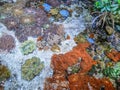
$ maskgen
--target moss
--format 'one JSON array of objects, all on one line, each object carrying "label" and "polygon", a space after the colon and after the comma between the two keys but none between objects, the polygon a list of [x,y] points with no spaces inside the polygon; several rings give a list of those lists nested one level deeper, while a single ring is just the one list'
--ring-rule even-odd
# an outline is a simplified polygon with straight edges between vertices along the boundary
[{"label": "moss", "polygon": [[31,59],[26,60],[26,61],[22,66],[22,78],[29,81],[31,80],[37,75],[41,72],[44,67],[44,63],[40,61],[40,59],[36,57],[32,57]]},{"label": "moss", "polygon": [[33,52],[36,48],[36,46],[34,42],[30,40],[27,40],[29,41],[25,41],[24,44],[23,42],[20,48],[22,53],[25,55],[26,55]]},{"label": "moss", "polygon": [[2,65],[0,65],[0,82],[5,80],[9,78],[11,74],[9,70],[6,66]]}]

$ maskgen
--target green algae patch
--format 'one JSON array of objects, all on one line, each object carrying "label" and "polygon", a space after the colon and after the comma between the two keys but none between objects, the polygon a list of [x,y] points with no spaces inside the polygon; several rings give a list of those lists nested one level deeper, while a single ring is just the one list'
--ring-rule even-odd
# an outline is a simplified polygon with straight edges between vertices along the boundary
[{"label": "green algae patch", "polygon": [[27,55],[33,52],[36,48],[36,47],[35,43],[31,40],[26,40],[28,41],[23,42],[20,48],[22,53],[25,55]]},{"label": "green algae patch", "polygon": [[31,59],[27,59],[26,61],[22,66],[22,78],[29,81],[31,80],[37,75],[41,72],[44,67],[44,63],[40,61],[41,60],[37,57],[32,57]]},{"label": "green algae patch", "polygon": [[9,78],[10,78],[11,73],[9,69],[5,66],[4,65],[0,65],[0,82],[4,81]]}]

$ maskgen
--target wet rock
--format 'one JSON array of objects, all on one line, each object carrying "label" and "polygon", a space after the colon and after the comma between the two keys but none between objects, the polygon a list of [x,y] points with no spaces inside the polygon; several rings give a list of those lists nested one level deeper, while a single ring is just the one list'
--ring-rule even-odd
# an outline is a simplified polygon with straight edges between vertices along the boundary
[{"label": "wet rock", "polygon": [[8,51],[8,52],[12,50],[14,47],[15,49],[15,42],[14,38],[10,35],[2,35],[4,36],[0,37],[0,51]]},{"label": "wet rock", "polygon": [[109,35],[113,34],[114,30],[112,27],[108,26],[105,27],[105,28],[108,35]]},{"label": "wet rock", "polygon": [[25,55],[26,55],[33,52],[36,48],[36,46],[34,42],[30,40],[27,40],[29,41],[24,41],[26,42],[22,43],[20,48],[22,53]]},{"label": "wet rock", "polygon": [[41,60],[37,57],[32,57],[31,59],[27,59],[26,61],[22,66],[22,78],[29,81],[31,80],[37,75],[41,72],[44,67],[44,63],[40,61]]},{"label": "wet rock", "polygon": [[4,81],[9,78],[10,78],[11,73],[9,69],[5,66],[4,65],[0,65],[0,84],[3,80]]}]

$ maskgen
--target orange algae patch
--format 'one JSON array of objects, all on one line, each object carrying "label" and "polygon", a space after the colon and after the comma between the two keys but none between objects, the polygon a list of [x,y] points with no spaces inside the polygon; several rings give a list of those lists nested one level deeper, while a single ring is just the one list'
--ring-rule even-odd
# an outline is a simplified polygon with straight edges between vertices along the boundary
[{"label": "orange algae patch", "polygon": [[97,79],[93,77],[91,77],[87,75],[81,75],[78,73],[79,74],[75,74],[68,77],[69,82],[69,86],[70,90],[101,90],[101,87],[104,87],[104,90],[115,90],[115,89],[110,81],[111,80],[109,80],[105,78],[101,79]]},{"label": "orange algae patch", "polygon": [[51,65],[54,71],[57,71],[55,70],[59,71],[63,71],[67,70],[68,66],[70,66],[76,63],[77,63],[78,59],[81,58],[82,58],[82,61],[80,67],[81,65],[82,71],[89,71],[91,69],[92,65],[96,64],[95,61],[93,61],[90,55],[86,52],[86,48],[91,44],[87,43],[80,43],[82,44],[78,44],[75,48],[74,46],[73,50],[65,54],[53,55],[51,63]]},{"label": "orange algae patch", "polygon": [[110,52],[106,53],[106,54],[108,57],[109,58],[115,62],[119,61],[120,59],[120,52],[116,51],[117,50],[113,50]]},{"label": "orange algae patch", "polygon": [[[97,79],[94,77],[93,77],[86,75],[88,71],[92,68],[92,66],[96,64],[96,63],[87,52],[86,49],[90,44],[86,42],[87,43],[81,43],[79,44],[75,47],[70,52],[63,54],[55,55],[57,54],[53,55],[51,63],[51,67],[53,68],[54,72],[52,77],[46,79],[44,90],[70,90],[68,89],[73,90],[100,90],[102,86],[103,88],[104,86],[105,90],[115,90],[115,89],[112,84],[109,80],[105,78],[101,79]],[[77,63],[78,63],[79,58],[81,58],[80,65],[81,70],[77,73],[69,75],[68,75],[66,71],[67,71],[68,67]]]}]

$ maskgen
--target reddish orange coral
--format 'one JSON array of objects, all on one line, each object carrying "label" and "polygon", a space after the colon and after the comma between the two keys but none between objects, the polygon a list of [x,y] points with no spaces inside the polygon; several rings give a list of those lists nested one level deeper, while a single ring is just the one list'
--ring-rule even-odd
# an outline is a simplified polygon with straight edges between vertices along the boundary
[{"label": "reddish orange coral", "polygon": [[115,50],[110,51],[112,52],[106,53],[106,54],[110,59],[116,62],[120,60],[120,52],[119,52]]},{"label": "reddish orange coral", "polygon": [[[65,54],[53,55],[51,63],[51,67],[53,68],[54,72],[53,76],[51,78],[47,78],[45,83],[45,87],[44,90],[64,90],[62,89],[69,90],[67,89],[74,90],[90,90],[91,87],[91,90],[100,90],[100,89],[102,86],[105,87],[105,90],[115,90],[114,87],[113,87],[111,82],[107,79],[97,79],[93,77],[91,77],[85,74],[91,69],[92,65],[96,64],[96,63],[90,56],[86,51],[86,48],[89,47],[90,44],[88,43],[82,43],[78,44],[75,48],[74,46],[73,50]],[[82,59],[80,63],[80,66],[81,70],[77,73],[70,75],[67,74],[66,70],[67,70],[69,66],[74,65],[76,63],[78,63],[79,58],[83,58]]]},{"label": "reddish orange coral", "polygon": [[110,81],[111,80],[109,80],[105,78],[101,79],[97,79],[93,77],[91,77],[87,75],[81,75],[78,73],[79,74],[75,74],[68,77],[70,90],[101,90],[101,87],[104,87],[104,90],[115,90],[115,89]]},{"label": "reddish orange coral", "polygon": [[80,72],[86,72],[90,70],[92,65],[95,64],[95,61],[93,61],[89,54],[86,52],[86,49],[89,45],[89,43],[80,43],[82,44],[78,44],[78,46],[73,48],[73,50],[65,54],[53,55],[51,63],[52,67],[54,70],[55,71],[63,71],[67,70],[68,66],[70,66],[76,63],[77,63],[78,59],[81,58],[82,58],[82,61],[80,67],[81,65],[82,71]]}]

